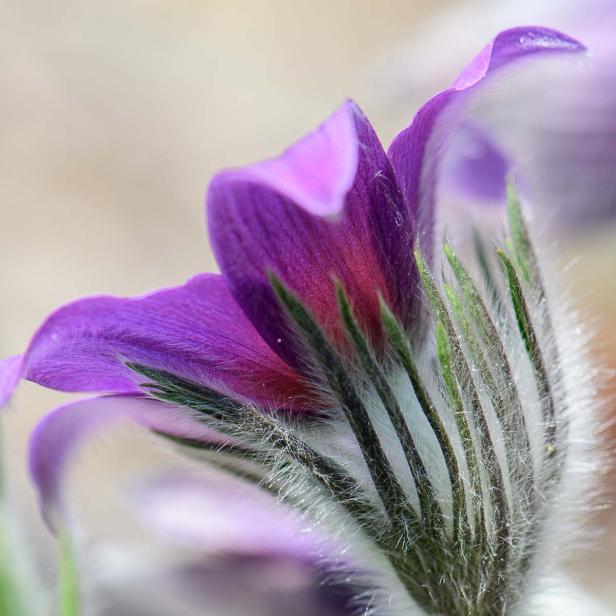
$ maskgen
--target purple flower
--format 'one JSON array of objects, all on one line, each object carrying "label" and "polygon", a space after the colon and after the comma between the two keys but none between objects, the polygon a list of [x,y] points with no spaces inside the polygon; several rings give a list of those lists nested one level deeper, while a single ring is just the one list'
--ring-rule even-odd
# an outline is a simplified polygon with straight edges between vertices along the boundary
[{"label": "purple flower", "polygon": [[[568,443],[569,401],[541,277],[518,202],[510,196],[512,255],[498,251],[507,284],[490,285],[490,268],[485,265],[486,288],[503,297],[490,306],[448,245],[449,277],[434,275],[430,266],[439,261],[436,198],[444,146],[469,96],[486,77],[517,60],[537,54],[580,51],[584,48],[571,38],[548,29],[528,27],[503,31],[468,65],[451,87],[429,100],[385,152],[366,117],[353,102],[346,102],[324,123],[275,159],[215,176],[206,198],[210,235],[222,274],[199,274],[182,286],[131,299],[98,297],[79,300],[57,310],[43,323],[23,355],[5,360],[0,375],[3,399],[7,400],[21,377],[63,391],[107,393],[56,409],[39,424],[31,441],[30,468],[46,519],[61,535],[70,516],[61,491],[68,460],[89,435],[120,420],[132,421],[206,457],[211,464],[265,488],[300,514],[294,518],[227,490],[216,497],[229,506],[229,528],[197,526],[204,487],[178,478],[158,486],[141,507],[156,523],[186,533],[185,542],[226,555],[240,576],[268,563],[292,563],[307,590],[307,613],[339,614],[506,613],[510,604],[524,608],[530,568],[537,560],[538,538],[558,501]],[[278,604],[266,601],[262,613],[288,613],[288,595]],[[513,303],[514,319],[501,314],[505,286]],[[214,592],[212,570],[200,582]]]}]

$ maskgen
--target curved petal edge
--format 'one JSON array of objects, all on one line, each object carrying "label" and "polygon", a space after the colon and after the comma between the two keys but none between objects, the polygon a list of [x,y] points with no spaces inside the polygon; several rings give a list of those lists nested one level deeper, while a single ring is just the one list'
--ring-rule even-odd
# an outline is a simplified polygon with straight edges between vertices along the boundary
[{"label": "curved petal edge", "polygon": [[64,483],[71,459],[77,454],[81,446],[90,438],[121,423],[131,423],[150,430],[173,436],[202,440],[226,442],[223,438],[209,431],[185,411],[148,399],[130,395],[118,395],[88,398],[60,406],[42,419],[35,428],[30,439],[28,458],[30,475],[36,490],[42,514],[49,527],[55,531],[67,515],[63,492]]}]

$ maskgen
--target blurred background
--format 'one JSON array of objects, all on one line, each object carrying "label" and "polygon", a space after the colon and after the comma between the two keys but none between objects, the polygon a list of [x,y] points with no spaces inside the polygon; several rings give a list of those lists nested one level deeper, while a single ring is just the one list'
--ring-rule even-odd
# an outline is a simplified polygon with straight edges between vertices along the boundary
[{"label": "blurred background", "polygon": [[[208,180],[216,170],[272,156],[321,121],[346,97],[353,97],[372,120],[385,143],[410,120],[421,101],[448,85],[459,69],[500,27],[541,19],[545,25],[561,26],[562,16],[553,3],[462,2],[450,0],[242,0],[137,0],[82,2],[73,1],[3,0],[0,4],[0,208],[0,349],[2,357],[22,351],[36,327],[50,310],[72,298],[95,293],[130,295],[182,282],[195,272],[216,269],[205,231],[202,201]],[[132,472],[160,464],[163,455],[147,438],[130,432],[86,450],[71,480],[71,491],[92,536],[106,542],[134,541],[137,533],[114,487]],[[616,369],[616,231],[609,224],[577,234],[569,232],[559,243],[562,263],[576,262],[564,272],[582,313],[595,330],[594,353],[609,368]],[[25,472],[25,452],[29,431],[45,411],[70,397],[22,384],[3,427],[12,485],[23,511],[23,526],[44,553],[49,546]],[[608,507],[597,515],[596,528],[606,532],[594,549],[572,567],[582,582],[616,605],[613,571],[616,567],[616,512]],[[600,382],[610,418],[610,374]],[[604,481],[608,493],[616,480],[608,474]]]}]

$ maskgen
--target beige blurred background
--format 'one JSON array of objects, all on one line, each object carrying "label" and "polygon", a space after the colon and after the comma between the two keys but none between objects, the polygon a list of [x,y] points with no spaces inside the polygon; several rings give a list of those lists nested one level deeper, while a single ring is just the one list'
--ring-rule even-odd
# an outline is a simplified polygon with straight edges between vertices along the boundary
[{"label": "beige blurred background", "polygon": [[[24,350],[31,333],[51,309],[71,299],[91,293],[138,294],[156,287],[178,284],[195,272],[215,269],[203,222],[203,198],[208,179],[221,167],[242,164],[273,155],[324,118],[348,95],[356,99],[373,121],[386,143],[411,116],[420,100],[448,82],[417,87],[405,109],[394,111],[379,98],[379,82],[368,68],[406,40],[421,35],[425,20],[454,1],[450,0],[268,0],[159,0],[87,1],[0,0],[0,192],[1,206],[0,247],[0,351],[3,356]],[[160,464],[161,454],[148,440],[131,433],[101,443],[84,453],[70,485],[93,536],[114,541],[133,538],[134,530],[113,489],[131,471]],[[599,330],[597,350],[616,369],[616,283],[612,282],[616,252],[613,232],[604,232],[568,245],[564,258],[579,257],[578,263],[567,274],[585,312]],[[29,431],[44,411],[69,397],[23,384],[3,427],[12,482],[23,511],[24,526],[37,543],[46,541],[25,471],[25,449]],[[616,601],[611,572],[616,565],[616,513],[604,510],[598,520],[604,527],[615,526],[576,569],[582,579],[603,595]],[[423,58],[409,57],[409,70]]]}]

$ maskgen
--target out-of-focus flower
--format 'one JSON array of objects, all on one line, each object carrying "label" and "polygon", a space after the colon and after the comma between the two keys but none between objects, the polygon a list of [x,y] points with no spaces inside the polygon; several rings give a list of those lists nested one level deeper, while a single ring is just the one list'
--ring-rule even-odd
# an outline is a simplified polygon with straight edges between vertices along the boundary
[{"label": "out-of-focus flower", "polygon": [[[349,613],[362,582],[361,572],[350,567],[342,545],[319,534],[318,529],[306,527],[306,522],[293,509],[277,503],[263,490],[229,478],[195,473],[176,473],[150,480],[137,491],[136,507],[141,519],[172,543],[183,546],[193,554],[192,561],[178,569],[174,577],[185,592],[191,589],[201,606],[208,605],[227,615],[251,613],[260,616],[275,614],[294,616],[336,616]],[[245,593],[237,593],[238,588],[245,589]],[[217,554],[218,558],[212,560],[211,554]]]},{"label": "out-of-focus flower", "polygon": [[[565,232],[577,232],[614,219],[616,212],[616,182],[613,171],[616,158],[613,111],[616,105],[616,40],[613,35],[616,19],[616,4],[611,0],[541,0],[537,2],[511,0],[479,1],[462,2],[453,9],[449,7],[422,28],[418,36],[390,53],[374,67],[381,86],[372,90],[380,97],[373,103],[385,110],[408,109],[426,87],[430,90],[447,81],[455,70],[457,56],[473,49],[477,38],[497,29],[520,23],[546,23],[569,32],[584,41],[591,53],[578,65],[556,59],[520,72],[482,94],[469,114],[469,120],[451,140],[447,173],[441,178],[446,187],[456,189],[448,194],[449,200],[493,203],[503,200],[502,177],[514,170],[523,181],[523,189],[540,217],[550,226]],[[437,53],[431,53],[435,37],[444,42]],[[426,60],[419,63],[413,60],[418,57]]]},{"label": "out-of-focus flower", "polygon": [[[442,246],[435,205],[445,145],[469,96],[486,77],[524,57],[583,50],[574,39],[544,28],[519,28],[502,32],[480,52],[450,88],[430,99],[385,153],[366,117],[352,101],[344,104],[324,124],[275,159],[215,176],[208,193],[209,232],[223,275],[198,275],[185,285],[134,299],[103,297],[80,300],[57,310],[42,325],[23,356],[7,360],[0,381],[7,399],[21,377],[64,391],[103,391],[114,395],[79,401],[55,410],[35,429],[29,461],[45,517],[62,538],[70,519],[62,495],[62,479],[70,456],[90,433],[121,419],[133,421],[205,457],[212,465],[260,486],[298,513],[281,517],[259,504],[237,516],[236,495],[231,491],[219,500],[229,505],[228,529],[214,516],[210,530],[199,525],[200,487],[178,479],[152,493],[143,508],[155,524],[187,533],[183,539],[203,549],[229,554],[236,573],[254,579],[254,563],[295,568],[308,608],[324,614],[520,614],[535,611],[557,569],[571,503],[578,503],[584,469],[575,463],[591,442],[593,400],[577,338],[542,275],[518,200],[509,190],[510,248],[485,259],[486,236],[479,239],[476,254],[459,259],[449,245]],[[287,614],[290,595],[259,595],[263,614]],[[235,517],[252,525],[257,536],[230,521]],[[481,266],[482,278],[469,274],[466,262]],[[213,569],[200,584],[214,592]]]}]

